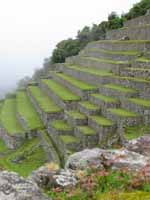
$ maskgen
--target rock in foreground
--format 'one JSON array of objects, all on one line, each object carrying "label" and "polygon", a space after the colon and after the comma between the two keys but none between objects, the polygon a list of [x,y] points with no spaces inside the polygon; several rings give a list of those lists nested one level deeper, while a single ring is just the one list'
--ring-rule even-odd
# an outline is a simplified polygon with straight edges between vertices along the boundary
[{"label": "rock in foreground", "polygon": [[19,177],[17,173],[11,172],[4,171],[0,172],[0,200],[51,200],[48,198],[43,194],[42,193],[36,183],[29,179],[25,179],[21,177]]}]

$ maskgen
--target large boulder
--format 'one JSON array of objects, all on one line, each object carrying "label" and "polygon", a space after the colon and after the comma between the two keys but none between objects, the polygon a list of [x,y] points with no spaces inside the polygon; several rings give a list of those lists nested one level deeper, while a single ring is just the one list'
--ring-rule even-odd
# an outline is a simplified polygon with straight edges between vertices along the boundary
[{"label": "large boulder", "polygon": [[50,200],[50,198],[48,198],[43,194],[39,188],[36,183],[29,179],[25,179],[21,177],[16,173],[12,172],[2,171],[0,173],[0,200]]},{"label": "large boulder", "polygon": [[149,156],[150,158],[150,135],[147,135],[140,137],[136,139],[134,139],[130,141],[125,145],[126,147],[129,151],[133,151],[140,154],[147,156]]},{"label": "large boulder", "polygon": [[133,170],[135,171],[140,169],[148,164],[149,164],[149,158],[146,156],[144,156],[134,152],[126,150],[127,149],[111,150],[105,150],[96,148],[94,149],[87,149],[80,152],[76,153],[69,157],[68,162],[67,160],[66,167],[67,169],[78,170],[84,170],[84,169],[93,167],[96,168],[104,168],[121,169],[128,168],[129,170]]}]

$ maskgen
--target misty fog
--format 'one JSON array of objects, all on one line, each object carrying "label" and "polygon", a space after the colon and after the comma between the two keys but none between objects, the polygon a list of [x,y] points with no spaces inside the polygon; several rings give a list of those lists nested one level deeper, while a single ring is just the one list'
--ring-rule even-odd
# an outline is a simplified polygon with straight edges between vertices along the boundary
[{"label": "misty fog", "polygon": [[93,23],[97,24],[104,20],[106,20],[109,13],[115,11],[121,15],[122,11],[126,11],[135,3],[139,0],[132,0],[128,1],[124,0],[107,0],[103,1],[95,0],[91,1],[83,0],[75,0],[77,1],[65,0],[60,1],[58,0],[38,0],[12,0],[14,1],[6,0],[0,0],[0,63],[0,98],[7,92],[8,92],[15,88],[18,81],[20,79],[27,75],[31,76],[36,68],[42,67],[43,59],[50,56],[52,51],[57,43],[61,40],[76,36],[77,31],[81,29],[85,26],[89,26]]}]

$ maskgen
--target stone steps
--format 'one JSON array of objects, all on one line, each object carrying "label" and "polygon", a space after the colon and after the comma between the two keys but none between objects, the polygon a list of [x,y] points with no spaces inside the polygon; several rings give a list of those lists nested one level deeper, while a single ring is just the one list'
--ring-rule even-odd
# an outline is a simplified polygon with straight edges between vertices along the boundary
[{"label": "stone steps", "polygon": [[82,113],[76,110],[71,110],[73,111],[66,111],[65,114],[65,118],[70,126],[74,127],[82,125],[87,125],[88,121],[87,117]]},{"label": "stone steps", "polygon": [[73,58],[73,61],[66,60],[67,63],[70,64],[79,65],[85,67],[91,67],[92,65],[92,69],[94,68],[104,70],[111,70],[116,74],[120,74],[120,70],[125,67],[129,67],[131,65],[127,62],[123,61],[117,61],[106,59],[108,60],[104,59],[100,59],[92,57],[85,57],[75,56],[77,57]]},{"label": "stone steps", "polygon": [[122,69],[122,71],[120,73],[121,76],[125,76],[128,77],[126,76],[131,77],[140,78],[148,80],[150,76],[150,68],[148,69],[149,68],[134,67],[129,67],[131,68],[126,68]]},{"label": "stone steps", "polygon": [[35,86],[29,86],[27,89],[27,93],[33,106],[34,106],[37,112],[38,112],[41,119],[46,126],[48,125],[49,121],[59,119],[63,119],[64,115],[63,111],[60,107],[55,104],[53,100],[46,95],[39,87]]},{"label": "stone steps", "polygon": [[[122,41],[117,39],[121,39],[119,38],[116,39],[118,40],[102,40],[89,43],[88,44],[86,47],[86,49],[96,48],[97,49],[104,49],[112,51],[135,51],[142,52],[146,50],[150,50],[150,40],[128,40]],[[118,29],[117,30],[118,32]]]},{"label": "stone steps", "polygon": [[125,36],[127,36],[131,39],[129,40],[150,40],[150,33],[149,35],[150,29],[150,24],[146,24],[148,25],[143,25],[128,27],[124,27],[120,29],[112,30],[107,32],[106,37],[106,39],[111,40],[119,40]]},{"label": "stone steps", "polygon": [[75,78],[79,79],[79,80],[87,82],[87,83],[96,85],[108,83],[110,82],[110,77],[113,76],[113,72],[112,74],[111,70],[103,70],[97,69],[90,67],[89,68],[87,67],[78,66],[72,65],[73,66],[69,65],[65,65],[63,69],[64,73],[72,76]]},{"label": "stone steps", "polygon": [[94,104],[89,101],[82,101],[78,104],[78,108],[80,112],[85,114],[87,116],[95,115],[99,114],[101,109],[100,106],[98,106]]},{"label": "stone steps", "polygon": [[145,69],[150,69],[150,59],[149,59],[145,57],[142,57],[137,59],[133,62],[132,63],[132,67],[137,68],[145,68],[143,69],[147,68]]},{"label": "stone steps", "polygon": [[55,148],[51,139],[46,130],[39,130],[38,133],[38,135],[41,141],[43,148],[47,155],[48,159],[48,161],[56,163],[60,166],[60,160],[57,152]]},{"label": "stone steps", "polygon": [[104,110],[108,108],[116,108],[120,107],[120,101],[116,98],[100,94],[94,93],[96,94],[92,94],[90,97],[90,102],[91,102],[99,106],[100,106],[101,110],[102,114]]},{"label": "stone steps", "polygon": [[111,77],[111,82],[117,84],[119,84],[126,87],[132,88],[138,91],[139,92],[139,96],[142,98],[150,98],[150,81],[148,80],[144,80],[146,79],[132,77],[118,76],[113,76],[115,77]]},{"label": "stone steps", "polygon": [[63,109],[65,110],[76,109],[77,107],[78,102],[80,101],[80,97],[76,95],[71,91],[63,86],[59,83],[51,79],[42,79],[39,84],[42,89],[46,92],[49,97],[53,99],[53,101]]},{"label": "stone steps", "polygon": [[121,107],[137,113],[141,115],[143,117],[145,124],[148,124],[150,120],[150,99],[148,100],[137,98],[128,98],[130,99],[126,99],[121,102]]},{"label": "stone steps", "polygon": [[70,90],[77,95],[81,97],[81,99],[86,100],[87,100],[90,94],[98,91],[98,88],[95,86],[82,81],[75,78],[69,75],[62,73],[52,73],[52,75],[53,79],[61,84]]},{"label": "stone steps", "polygon": [[64,71],[65,73],[77,78],[81,80],[98,86],[98,87],[102,84],[110,83],[117,84],[124,86],[130,87],[134,89],[139,90],[139,94],[141,97],[142,98],[150,98],[150,81],[140,77],[141,78],[125,76],[121,76],[115,75],[110,72],[106,70],[106,71],[95,69],[87,68],[79,66],[70,66],[66,65],[65,67],[64,65]]},{"label": "stone steps", "polygon": [[78,55],[83,56],[92,57],[97,58],[104,59],[108,60],[106,59],[117,61],[127,61],[137,59],[140,54],[141,56],[141,53],[137,51],[113,51],[105,49],[92,48],[86,49],[86,48]]},{"label": "stone steps", "polygon": [[71,126],[70,125],[66,120],[55,120],[51,122],[50,122],[48,126],[48,132],[52,133],[56,135],[73,135],[73,127]]},{"label": "stone steps", "polygon": [[76,126],[74,133],[76,137],[80,139],[81,143],[83,148],[91,148],[95,147],[98,143],[98,135],[96,131],[90,127],[86,125],[82,126]]},{"label": "stone steps", "polygon": [[114,84],[110,83],[112,84],[107,84],[103,85],[99,88],[100,94],[107,96],[109,96],[117,98],[117,99],[121,100],[127,97],[134,97],[138,96],[138,91],[135,90],[131,88],[122,86],[120,85]]},{"label": "stone steps", "polygon": [[117,133],[117,129],[116,124],[112,121],[100,115],[97,115],[89,117],[88,121],[88,125],[94,129],[96,131],[98,135],[98,143],[102,145],[104,145],[102,144],[109,145],[107,144],[111,141],[113,144],[114,140],[115,136],[116,138]]},{"label": "stone steps", "polygon": [[110,108],[106,110],[105,113],[103,113],[104,116],[109,119],[116,123],[117,123],[118,127],[119,129],[119,127],[132,126],[137,125],[143,122],[142,120],[143,120],[141,116],[137,113],[132,112],[126,109],[120,108]]}]

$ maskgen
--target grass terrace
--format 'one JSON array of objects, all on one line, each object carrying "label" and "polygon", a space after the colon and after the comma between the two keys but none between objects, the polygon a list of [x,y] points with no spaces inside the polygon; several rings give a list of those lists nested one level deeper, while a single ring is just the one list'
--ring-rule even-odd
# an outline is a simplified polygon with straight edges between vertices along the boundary
[{"label": "grass terrace", "polygon": [[68,135],[61,135],[60,138],[65,144],[76,143],[80,142],[78,141],[80,140],[76,138],[76,137]]},{"label": "grass terrace", "polygon": [[115,103],[119,101],[117,99],[112,97],[99,94],[92,94],[90,95],[102,101],[109,103]]},{"label": "grass terrace", "polygon": [[150,108],[150,100],[137,98],[131,98],[128,100],[135,104],[146,107]]},{"label": "grass terrace", "polygon": [[96,49],[92,48],[87,50],[93,52],[97,52],[104,53],[114,55],[122,55],[127,56],[125,55],[130,56],[134,56],[138,55],[136,56],[140,55],[140,52],[136,51],[114,51],[102,49]]},{"label": "grass terrace", "polygon": [[62,73],[55,73],[56,75],[57,76],[65,80],[72,85],[82,90],[86,90],[84,91],[88,90],[92,90],[98,88],[96,86],[92,85],[76,79],[75,78]]},{"label": "grass terrace", "polygon": [[49,113],[56,113],[61,111],[61,110],[53,101],[53,100],[48,97],[39,87],[35,86],[29,86],[28,89],[29,90],[31,94],[37,102],[39,106],[44,112]]},{"label": "grass terrace", "polygon": [[18,92],[17,93],[17,109],[18,113],[22,116],[25,121],[28,128],[28,129],[32,130],[36,130],[43,129],[44,127],[42,122],[38,114],[34,108],[33,107],[25,91],[20,91]]},{"label": "grass terrace", "polygon": [[0,119],[2,125],[5,129],[10,135],[19,134],[23,133],[24,131],[23,129],[17,120],[16,115],[16,99],[14,98],[9,98],[5,100],[3,106],[2,105]]},{"label": "grass terrace", "polygon": [[136,59],[136,61],[143,62],[150,62],[150,59],[143,57]]},{"label": "grass terrace", "polygon": [[128,62],[122,61],[116,61],[108,59],[103,59],[91,57],[82,57],[80,58],[85,59],[99,62],[103,63],[116,64],[124,64]]},{"label": "grass terrace", "polygon": [[90,103],[92,102],[86,101],[82,101],[84,102],[79,103],[80,105],[89,110],[96,110],[100,109],[97,105]]},{"label": "grass terrace", "polygon": [[95,116],[91,116],[90,118],[98,124],[98,125],[103,126],[112,126],[113,124],[114,123],[110,120],[101,116],[97,116],[99,115]]},{"label": "grass terrace", "polygon": [[125,87],[120,85],[109,83],[111,84],[105,84],[104,87],[110,89],[115,90],[120,92],[129,93],[136,93],[136,90],[134,89],[128,88],[130,87]]},{"label": "grass terrace", "polygon": [[42,82],[46,85],[47,85],[49,89],[53,91],[58,97],[64,101],[79,101],[80,99],[81,98],[70,91],[70,90],[64,87],[60,84],[53,80],[49,79],[43,79]]},{"label": "grass terrace", "polygon": [[88,126],[77,126],[77,129],[84,135],[91,136],[96,134],[95,130]]},{"label": "grass terrace", "polygon": [[124,109],[118,108],[109,108],[108,111],[110,111],[112,113],[121,117],[134,117],[138,116],[138,114]]},{"label": "grass terrace", "polygon": [[51,126],[57,130],[67,131],[71,131],[72,129],[72,128],[66,121],[62,120],[56,120],[52,122],[51,125]]},{"label": "grass terrace", "polygon": [[71,117],[75,119],[82,119],[80,120],[85,119],[86,119],[86,116],[83,114],[75,110],[73,111],[68,111],[67,114]]},{"label": "grass terrace", "polygon": [[86,67],[74,66],[75,65],[70,66],[66,64],[65,66],[76,71],[88,73],[92,75],[100,76],[104,77],[107,76],[111,76],[114,74],[110,71],[112,70],[105,70],[95,69],[91,67],[90,69],[90,67]]}]

